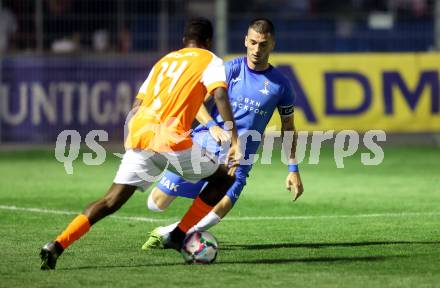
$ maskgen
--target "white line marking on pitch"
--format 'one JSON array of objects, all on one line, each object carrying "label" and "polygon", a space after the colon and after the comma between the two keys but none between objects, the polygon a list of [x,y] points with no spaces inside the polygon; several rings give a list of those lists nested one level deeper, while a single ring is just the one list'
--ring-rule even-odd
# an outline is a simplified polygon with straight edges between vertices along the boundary
[{"label": "white line marking on pitch", "polygon": [[[299,216],[257,216],[227,217],[223,220],[232,221],[253,221],[276,220],[308,220],[323,219],[346,218],[369,218],[392,217],[426,216],[440,216],[440,212],[404,212],[400,213],[385,213],[365,214],[343,215],[321,215]],[[5,205],[0,205],[0,210],[20,211],[34,213],[58,214],[67,215],[77,215],[79,212],[61,210],[56,210],[37,208],[29,208]],[[152,218],[140,216],[116,216],[112,215],[111,218],[121,220],[144,222],[165,222],[176,221],[176,218],[161,219],[157,218]]]},{"label": "white line marking on pitch", "polygon": [[[60,210],[56,210],[37,208],[29,208],[13,206],[4,205],[0,205],[0,209],[3,210],[21,211],[25,212],[36,213],[55,214],[68,215],[75,215],[79,214],[79,212]],[[126,216],[118,216],[112,215],[108,217],[110,217],[116,219],[132,221],[154,222],[158,222],[169,221],[172,219],[166,219],[150,218],[146,217]]]}]

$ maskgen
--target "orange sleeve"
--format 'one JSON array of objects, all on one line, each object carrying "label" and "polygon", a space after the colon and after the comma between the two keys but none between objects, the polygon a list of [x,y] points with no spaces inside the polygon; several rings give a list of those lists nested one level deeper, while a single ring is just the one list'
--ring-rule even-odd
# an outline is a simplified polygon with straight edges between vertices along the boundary
[{"label": "orange sleeve", "polygon": [[215,82],[211,84],[207,87],[206,86],[207,90],[207,94],[211,94],[211,92],[217,88],[222,87],[226,89],[228,88],[226,87],[228,87],[226,82],[220,81],[219,82]]}]

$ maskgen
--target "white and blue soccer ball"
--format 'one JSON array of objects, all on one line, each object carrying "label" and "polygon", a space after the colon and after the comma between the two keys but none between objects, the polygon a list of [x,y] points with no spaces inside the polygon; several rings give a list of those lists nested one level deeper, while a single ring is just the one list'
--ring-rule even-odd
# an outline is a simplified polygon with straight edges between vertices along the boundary
[{"label": "white and blue soccer ball", "polygon": [[218,243],[214,235],[207,231],[198,231],[190,234],[185,238],[182,249],[181,248],[181,253],[186,263],[191,264],[209,264],[214,262],[217,256],[218,252]]}]

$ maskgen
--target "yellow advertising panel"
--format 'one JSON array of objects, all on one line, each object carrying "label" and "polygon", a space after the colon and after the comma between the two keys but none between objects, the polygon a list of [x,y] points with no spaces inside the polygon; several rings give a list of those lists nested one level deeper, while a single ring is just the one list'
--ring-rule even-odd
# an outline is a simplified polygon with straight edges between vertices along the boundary
[{"label": "yellow advertising panel", "polygon": [[[296,99],[295,122],[298,130],[341,130],[350,129],[362,132],[374,129],[380,129],[389,132],[440,132],[440,53],[405,53],[403,54],[273,54],[270,59],[271,64],[277,67],[289,78],[296,93]],[[279,115],[275,114],[269,126],[280,127]]]}]

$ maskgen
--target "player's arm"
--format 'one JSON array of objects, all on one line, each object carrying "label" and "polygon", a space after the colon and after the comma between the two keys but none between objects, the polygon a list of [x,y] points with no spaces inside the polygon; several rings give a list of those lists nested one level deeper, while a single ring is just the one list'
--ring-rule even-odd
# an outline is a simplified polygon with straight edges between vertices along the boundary
[{"label": "player's arm", "polygon": [[228,122],[232,124],[231,130],[232,134],[232,139],[231,137],[232,143],[233,145],[238,143],[238,136],[236,127],[232,111],[226,88],[222,87],[217,87],[213,92],[213,97],[220,115],[225,123],[229,123]]},{"label": "player's arm", "polygon": [[146,94],[147,88],[153,76],[155,68],[153,67],[150,71],[147,78],[140,87],[132,106],[132,109],[130,113],[136,113],[136,112],[141,105],[143,101],[143,100],[146,96]]},{"label": "player's arm", "polygon": [[285,132],[293,133],[293,138],[290,152],[287,156],[289,163],[288,168],[289,172],[286,181],[286,189],[292,192],[292,187],[294,190],[294,196],[293,201],[299,198],[302,194],[304,190],[299,171],[297,161],[295,156],[296,154],[297,138],[297,134],[295,129],[294,120],[294,114],[287,116],[282,116],[281,119],[282,126],[281,131],[282,138],[283,140],[283,144],[289,144],[284,142],[284,137]]},{"label": "player's arm", "polygon": [[231,123],[231,147],[228,153],[228,159],[232,167],[231,167],[230,171],[230,175],[234,175],[235,169],[238,165],[241,158],[242,158],[242,154],[239,150],[238,135],[229,99],[226,88],[222,87],[217,87],[212,93],[219,113],[226,125]]},{"label": "player's arm", "polygon": [[136,97],[132,105],[132,108],[129,112],[127,116],[127,120],[131,119],[137,112],[141,106],[143,99],[142,94],[139,93]]},{"label": "player's arm", "polygon": [[217,109],[225,124],[225,128],[231,131],[231,147],[228,152],[227,158],[231,168],[229,171],[230,175],[233,175],[239,162],[242,157],[239,151],[238,136],[237,130],[233,116],[232,110],[227,91],[226,76],[225,67],[222,60],[214,55],[214,56],[202,74],[202,82],[207,89],[207,93],[213,96]]},{"label": "player's arm", "polygon": [[202,104],[196,116],[197,121],[203,125],[208,128],[211,135],[217,142],[226,142],[230,141],[231,138],[229,133],[218,126],[214,119],[212,118],[204,104]]}]

